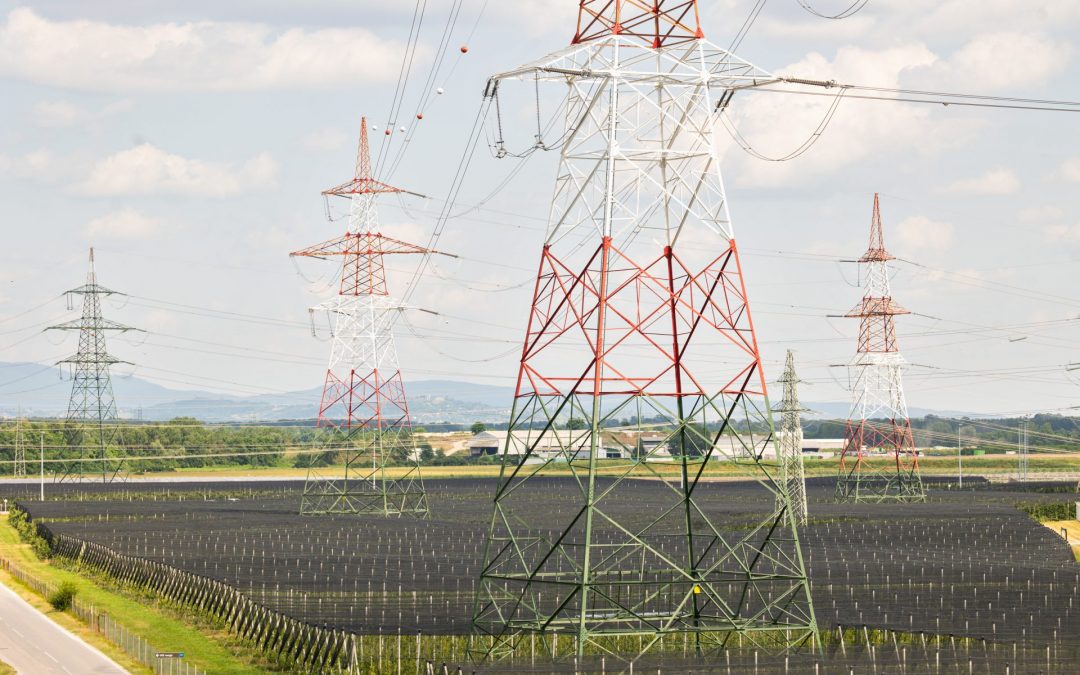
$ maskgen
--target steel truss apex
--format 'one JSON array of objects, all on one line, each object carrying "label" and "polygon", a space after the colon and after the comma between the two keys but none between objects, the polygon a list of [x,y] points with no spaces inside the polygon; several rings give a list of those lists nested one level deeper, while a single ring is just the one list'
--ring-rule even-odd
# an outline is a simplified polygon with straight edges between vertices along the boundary
[{"label": "steel truss apex", "polygon": [[335,196],[349,198],[365,195],[404,193],[419,196],[424,196],[377,180],[373,176],[370,154],[366,117],[362,117],[354,176],[351,180],[327,189],[321,193],[324,197]]},{"label": "steel truss apex", "polygon": [[597,39],[610,34],[632,36],[656,48],[668,46],[704,37],[696,0],[652,0],[648,2],[641,0],[581,0],[576,30],[572,44]]}]

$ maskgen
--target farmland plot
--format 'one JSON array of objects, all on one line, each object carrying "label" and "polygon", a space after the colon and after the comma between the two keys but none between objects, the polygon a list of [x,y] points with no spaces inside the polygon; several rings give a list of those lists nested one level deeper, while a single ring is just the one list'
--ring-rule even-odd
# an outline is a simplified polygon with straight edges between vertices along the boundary
[{"label": "farmland plot", "polygon": [[[822,652],[784,658],[733,648],[724,658],[736,669],[756,663],[761,672],[815,672],[847,672],[845,664],[863,664],[885,672],[1006,672],[1067,672],[1080,659],[1079,570],[1066,544],[1012,506],[1017,501],[1064,501],[1069,495],[996,490],[932,491],[930,503],[901,505],[842,505],[831,503],[829,481],[811,481],[811,522],[800,534],[812,581],[817,618],[827,641]],[[347,516],[313,518],[297,516],[296,495],[284,492],[243,499],[115,500],[24,502],[25,507],[55,541],[89,542],[114,553],[152,562],[236,589],[251,603],[308,625],[351,635],[378,636],[378,645],[362,637],[360,661],[389,664],[398,655],[404,634],[407,672],[426,661],[462,663],[490,508],[493,480],[429,481],[433,515],[430,521]],[[742,526],[767,507],[767,495],[752,485],[709,482],[700,501],[726,527],[725,536],[740,536]],[[572,486],[565,478],[537,482],[535,498],[538,525],[554,527],[566,518]],[[642,480],[637,498],[614,506],[630,521],[649,519],[662,484]],[[680,672],[717,666],[699,662],[675,636],[660,664]],[[532,643],[525,663],[494,665],[518,671],[553,667],[536,656],[544,649]],[[671,552],[677,556],[679,544],[673,538]]]}]

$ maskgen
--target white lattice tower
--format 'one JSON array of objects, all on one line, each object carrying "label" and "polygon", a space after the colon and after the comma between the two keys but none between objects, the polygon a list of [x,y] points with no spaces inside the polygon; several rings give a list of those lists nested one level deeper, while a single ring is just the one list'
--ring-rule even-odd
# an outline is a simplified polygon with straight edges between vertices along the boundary
[{"label": "white lattice tower", "polygon": [[[341,197],[349,199],[349,230],[343,236],[291,253],[295,256],[318,258],[341,258],[339,294],[311,309],[314,330],[316,313],[327,315],[332,341],[317,425],[329,428],[328,443],[336,444],[345,464],[343,475],[328,475],[315,466],[310,469],[301,504],[302,514],[342,513],[427,514],[427,505],[392,328],[400,303],[389,295],[384,260],[386,255],[423,254],[428,250],[380,234],[376,198],[381,194],[404,192],[372,178],[366,121],[362,119],[354,179],[323,192],[324,197]],[[391,469],[392,463],[406,466]]]},{"label": "white lattice tower", "polygon": [[859,260],[865,274],[865,288],[862,302],[846,316],[860,319],[857,355],[850,368],[854,375],[853,402],[846,429],[837,483],[837,499],[852,501],[922,500],[924,495],[902,381],[903,358],[897,344],[894,316],[910,313],[894,301],[891,294],[888,262],[895,258],[885,249],[878,194],[875,193],[869,247]]},{"label": "white lattice tower", "polygon": [[[539,139],[547,149],[559,149],[559,169],[526,330],[514,402],[474,616],[480,658],[510,658],[528,633],[569,635],[575,656],[606,651],[621,635],[638,637],[641,652],[657,648],[664,636],[685,631],[697,651],[720,649],[737,635],[766,650],[814,641],[816,624],[786,488],[778,483],[779,466],[763,457],[774,441],[763,373],[714,141],[716,107],[727,102],[735,88],[772,80],[772,76],[701,38],[694,1],[651,3],[583,0],[573,46],[492,78],[485,95],[497,101],[512,80],[524,81],[529,92],[550,81],[565,90],[565,132],[556,139]],[[707,463],[727,459],[777,497],[777,507],[736,541],[723,539],[695,499]],[[560,527],[529,528],[535,502],[548,488],[533,477],[553,462],[571,473],[575,489]],[[624,524],[610,505],[639,496],[637,476],[655,476],[666,489],[644,523]],[[610,482],[598,472],[599,460],[617,457]],[[632,421],[619,434],[607,431],[616,419]],[[656,444],[634,446],[647,433],[661,436]],[[678,481],[658,473],[667,463]]]}]

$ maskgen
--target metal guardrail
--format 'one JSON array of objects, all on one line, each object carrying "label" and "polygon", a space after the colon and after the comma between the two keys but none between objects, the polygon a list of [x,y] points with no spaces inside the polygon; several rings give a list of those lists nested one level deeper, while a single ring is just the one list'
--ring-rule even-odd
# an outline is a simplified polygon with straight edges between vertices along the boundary
[{"label": "metal guardrail", "polygon": [[[98,633],[116,645],[138,662],[152,669],[155,675],[207,675],[206,672],[182,660],[183,652],[167,652],[157,649],[144,639],[114,620],[110,615],[76,598],[72,599],[71,612]],[[7,572],[46,599],[57,589],[54,585],[42,580],[9,559],[0,556],[0,568]]]}]

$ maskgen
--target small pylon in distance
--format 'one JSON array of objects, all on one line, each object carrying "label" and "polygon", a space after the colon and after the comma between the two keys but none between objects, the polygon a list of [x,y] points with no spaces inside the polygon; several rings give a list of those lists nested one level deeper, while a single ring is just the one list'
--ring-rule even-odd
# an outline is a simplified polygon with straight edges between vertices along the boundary
[{"label": "small pylon in distance", "polygon": [[[114,357],[107,351],[106,336],[107,332],[122,333],[138,329],[102,317],[101,298],[121,294],[98,284],[96,275],[94,253],[91,247],[86,283],[66,292],[70,302],[73,298],[82,297],[82,317],[46,329],[78,332],[79,338],[77,354],[57,362],[71,367],[72,387],[67,414],[69,425],[65,434],[69,450],[74,449],[75,456],[57,465],[54,475],[57,481],[81,480],[96,474],[106,483],[124,477],[122,460],[111,459],[122,445],[117,419],[117,410],[113,393],[110,370],[111,366],[127,362]],[[94,459],[87,456],[88,450],[97,455]]]},{"label": "small pylon in distance", "polygon": [[[786,486],[791,505],[792,513],[800,525],[806,525],[808,514],[804,461],[802,450],[803,432],[801,425],[801,413],[807,410],[800,405],[798,387],[801,381],[796,374],[793,353],[789,348],[786,355],[785,369],[779,381],[783,387],[783,398],[779,406],[773,408],[773,412],[782,415],[777,441],[777,454],[781,469],[781,484]],[[780,494],[778,501],[786,498]]]}]

